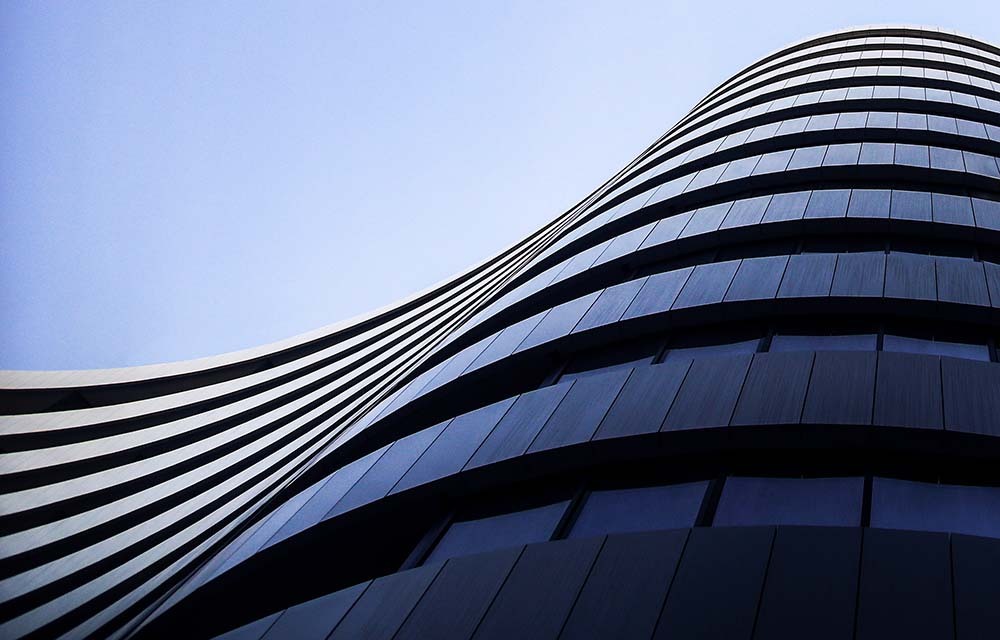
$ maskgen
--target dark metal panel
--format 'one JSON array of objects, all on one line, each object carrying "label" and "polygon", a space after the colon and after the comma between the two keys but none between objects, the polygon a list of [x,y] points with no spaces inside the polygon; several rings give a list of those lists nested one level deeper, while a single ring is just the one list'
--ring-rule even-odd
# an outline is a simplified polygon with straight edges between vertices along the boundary
[{"label": "dark metal panel", "polygon": [[775,296],[784,271],[788,261],[788,256],[772,256],[768,257],[743,259],[725,296],[725,301],[733,301],[757,299],[771,299]]},{"label": "dark metal panel", "polygon": [[952,258],[936,258],[937,293],[940,301],[952,302],[984,306],[990,306],[990,300],[987,288],[983,264],[971,260]]},{"label": "dark metal panel", "polygon": [[709,264],[697,265],[670,309],[676,309],[721,302],[740,264],[739,259],[725,262]]},{"label": "dark metal panel", "polygon": [[692,528],[657,628],[655,638],[665,640],[698,640],[750,638],[758,606],[774,533],[771,527],[751,528]]},{"label": "dark metal panel", "polygon": [[778,291],[778,298],[787,297],[827,296],[830,292],[837,259],[837,254],[823,254],[817,253],[796,255],[790,257],[785,273]]},{"label": "dark metal panel", "polygon": [[945,427],[949,430],[996,435],[1000,435],[1000,365],[988,362],[982,362],[953,358],[941,358],[941,364],[944,401]]},{"label": "dark metal panel", "polygon": [[728,426],[752,357],[749,353],[735,356],[702,358],[694,360],[664,423],[664,430]]},{"label": "dark metal panel", "polygon": [[336,504],[324,517],[330,517],[347,511],[385,496],[447,426],[443,423],[403,438],[392,444],[388,450]]},{"label": "dark metal panel", "polygon": [[593,439],[605,439],[645,433],[653,433],[658,432],[690,366],[689,360],[677,363],[668,363],[636,368],[598,428]]},{"label": "dark metal panel", "polygon": [[680,291],[692,273],[693,268],[689,267],[684,269],[658,274],[649,277],[637,296],[624,314],[623,319],[627,319],[666,311],[671,308]]},{"label": "dark metal panel", "polygon": [[874,418],[874,424],[879,425],[917,427],[943,428],[940,364],[940,358],[902,353],[880,352],[878,356]]},{"label": "dark metal panel", "polygon": [[589,441],[624,385],[632,369],[625,369],[577,379],[568,393],[532,443],[528,451],[532,452]]},{"label": "dark metal panel", "polygon": [[602,549],[560,636],[561,640],[584,640],[594,638],[649,638],[652,634],[688,535],[686,531],[655,532],[610,536]]},{"label": "dark metal panel", "polygon": [[755,354],[732,420],[733,425],[798,423],[801,415],[814,354],[810,352],[787,352]]},{"label": "dark metal panel", "polygon": [[327,640],[390,640],[398,630],[406,618],[442,568],[440,563],[416,568],[382,577],[374,580],[329,636]]},{"label": "dark metal panel", "polygon": [[855,424],[866,425],[871,423],[875,388],[876,353],[856,352],[817,352],[810,380],[802,417],[804,423],[843,424]]},{"label": "dark metal panel", "polygon": [[292,607],[286,610],[264,636],[264,640],[284,640],[288,638],[317,639],[325,638],[342,619],[348,611],[361,596],[371,582],[364,582]]},{"label": "dark metal panel", "polygon": [[641,278],[610,287],[604,290],[573,330],[574,333],[619,321],[626,310],[635,298],[648,278]]},{"label": "dark metal panel", "polygon": [[951,536],[952,563],[954,584],[955,616],[956,637],[960,640],[983,639],[995,637],[1000,626],[1000,609],[997,605],[1000,600],[1000,582],[997,578],[997,569],[1000,565],[1000,540],[956,534]]},{"label": "dark metal panel", "polygon": [[462,639],[469,638],[476,628],[522,552],[521,546],[472,556],[450,559],[400,629],[393,640]]},{"label": "dark metal panel", "polygon": [[516,398],[510,398],[455,418],[445,430],[413,465],[392,490],[393,493],[460,471],[514,402]]},{"label": "dark metal panel", "polygon": [[713,521],[714,526],[802,525],[815,526],[860,526],[862,519],[863,477],[806,478],[784,477],[772,478],[735,476],[725,480]]},{"label": "dark metal panel", "polygon": [[473,456],[465,468],[471,468],[524,454],[528,447],[546,422],[566,395],[573,383],[565,382],[522,394],[515,402]]},{"label": "dark metal panel", "polygon": [[557,637],[569,613],[603,543],[604,538],[590,538],[545,543],[527,546],[510,575],[490,607],[473,637],[477,640],[509,640],[514,637],[523,640],[550,640]]},{"label": "dark metal panel", "polygon": [[594,292],[587,295],[561,304],[551,309],[550,311],[517,348],[514,352],[518,352],[554,339],[567,335],[580,320],[589,309],[597,298],[600,292]]},{"label": "dark metal panel", "polygon": [[778,527],[768,569],[754,636],[755,640],[838,640],[853,638],[862,529],[855,528]]},{"label": "dark metal panel", "polygon": [[937,640],[953,638],[953,613],[948,534],[906,532],[880,529],[864,529],[856,636],[857,640],[881,640],[885,638],[932,639]]},{"label": "dark metal panel", "polygon": [[886,257],[884,253],[861,253],[839,254],[830,295],[837,296],[863,296],[882,297],[884,288]]},{"label": "dark metal panel", "polygon": [[904,253],[890,253],[887,257],[885,289],[884,296],[890,298],[903,298],[929,300],[936,300],[936,286],[935,281],[934,258],[929,256]]}]

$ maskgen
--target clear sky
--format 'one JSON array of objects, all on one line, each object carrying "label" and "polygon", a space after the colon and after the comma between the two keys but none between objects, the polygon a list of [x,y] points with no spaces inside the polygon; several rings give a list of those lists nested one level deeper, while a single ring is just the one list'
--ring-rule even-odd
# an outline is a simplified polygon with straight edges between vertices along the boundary
[{"label": "clear sky", "polygon": [[649,144],[715,85],[761,55],[809,35],[851,25],[889,22],[932,24],[1000,42],[1000,7],[995,0],[545,2],[540,0],[492,2],[205,2],[10,2],[0,3],[0,369],[67,369],[113,367],[201,357],[279,340],[382,306],[454,274],[522,237],[573,205]]}]

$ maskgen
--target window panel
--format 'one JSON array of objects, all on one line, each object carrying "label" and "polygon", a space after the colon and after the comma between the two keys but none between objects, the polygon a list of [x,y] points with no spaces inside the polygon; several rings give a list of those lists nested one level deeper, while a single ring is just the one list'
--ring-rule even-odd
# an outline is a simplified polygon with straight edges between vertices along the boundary
[{"label": "window panel", "polygon": [[859,160],[859,164],[892,164],[894,159],[894,153],[895,145],[891,143],[885,143],[863,142]]},{"label": "window panel", "polygon": [[846,215],[851,194],[851,190],[818,190],[813,192],[805,211],[804,218],[840,218]]},{"label": "window panel", "polygon": [[897,352],[954,357],[982,361],[990,361],[989,350],[987,344],[969,344],[888,334],[883,337],[883,350],[889,352]]},{"label": "window panel", "polygon": [[847,213],[847,217],[868,217],[889,218],[889,213],[891,192],[887,190],[878,190],[854,189],[851,195],[850,204]]},{"label": "window panel", "polygon": [[898,113],[898,128],[902,129],[927,130],[928,127],[926,115],[922,114],[906,113]]},{"label": "window panel", "polygon": [[896,144],[894,164],[899,165],[920,167],[929,168],[929,156],[928,147],[923,145]]},{"label": "window panel", "polygon": [[771,198],[764,215],[763,222],[766,223],[801,219],[812,194],[811,191],[777,194]]},{"label": "window panel", "polygon": [[861,522],[863,478],[771,478],[733,477],[726,479],[713,524],[717,526],[789,525],[842,526],[858,526]]},{"label": "window panel", "polygon": [[664,362],[673,361],[690,360],[696,358],[719,356],[744,353],[753,353],[757,350],[760,340],[757,338],[749,340],[704,345],[671,347],[664,357]]},{"label": "window panel", "polygon": [[850,144],[840,144],[830,145],[823,161],[823,166],[833,166],[854,165],[858,163],[861,146],[860,142]]},{"label": "window panel", "polygon": [[608,534],[690,527],[694,525],[705,494],[707,481],[693,483],[612,490],[594,491],[587,498],[568,536],[574,538]]},{"label": "window panel", "polygon": [[570,501],[563,501],[531,509],[511,512],[484,518],[458,521],[450,525],[427,558],[425,562],[430,563],[454,557],[525,544],[550,540]]},{"label": "window panel", "polygon": [[932,168],[956,171],[965,171],[965,168],[961,151],[938,147],[930,147],[930,164]]},{"label": "window panel", "polygon": [[884,478],[873,478],[871,527],[963,533],[983,536],[1000,537],[1000,488],[988,487],[935,484]]},{"label": "window panel", "polygon": [[822,146],[799,148],[795,150],[787,168],[789,170],[809,168],[821,166],[828,147]]},{"label": "window panel", "polygon": [[933,218],[935,222],[973,226],[974,220],[970,197],[934,193],[932,197],[933,209]]},{"label": "window panel", "polygon": [[919,192],[892,190],[890,217],[894,219],[902,219],[926,221],[931,221],[932,213],[931,194],[924,192]]},{"label": "window panel", "polygon": [[772,337],[770,352],[805,351],[875,351],[877,347],[877,336],[873,334],[806,335],[780,334]]}]

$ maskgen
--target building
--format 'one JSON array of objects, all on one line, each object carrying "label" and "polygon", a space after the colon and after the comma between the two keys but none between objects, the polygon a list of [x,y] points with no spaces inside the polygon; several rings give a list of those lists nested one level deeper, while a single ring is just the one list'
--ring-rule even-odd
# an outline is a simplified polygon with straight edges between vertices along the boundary
[{"label": "building", "polygon": [[515,246],[432,289],[366,317],[261,349],[201,361],[115,371],[4,374],[1,635],[20,636],[303,638],[980,638],[1000,633],[1000,365],[1000,48],[946,30],[874,25],[814,37],[767,56],[720,85],[639,157],[575,207]]}]

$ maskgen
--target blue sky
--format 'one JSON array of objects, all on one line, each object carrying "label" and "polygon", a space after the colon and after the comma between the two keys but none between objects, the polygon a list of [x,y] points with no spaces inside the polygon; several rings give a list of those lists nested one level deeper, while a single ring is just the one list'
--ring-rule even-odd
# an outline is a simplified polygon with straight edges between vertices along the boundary
[{"label": "blue sky", "polygon": [[571,206],[649,144],[716,84],[761,55],[817,32],[858,24],[893,22],[934,24],[1000,42],[1000,12],[995,1],[903,2],[726,2],[199,2],[7,2],[0,4],[0,369],[74,369],[124,366],[201,357],[275,341],[368,311],[444,279],[515,241]]}]

